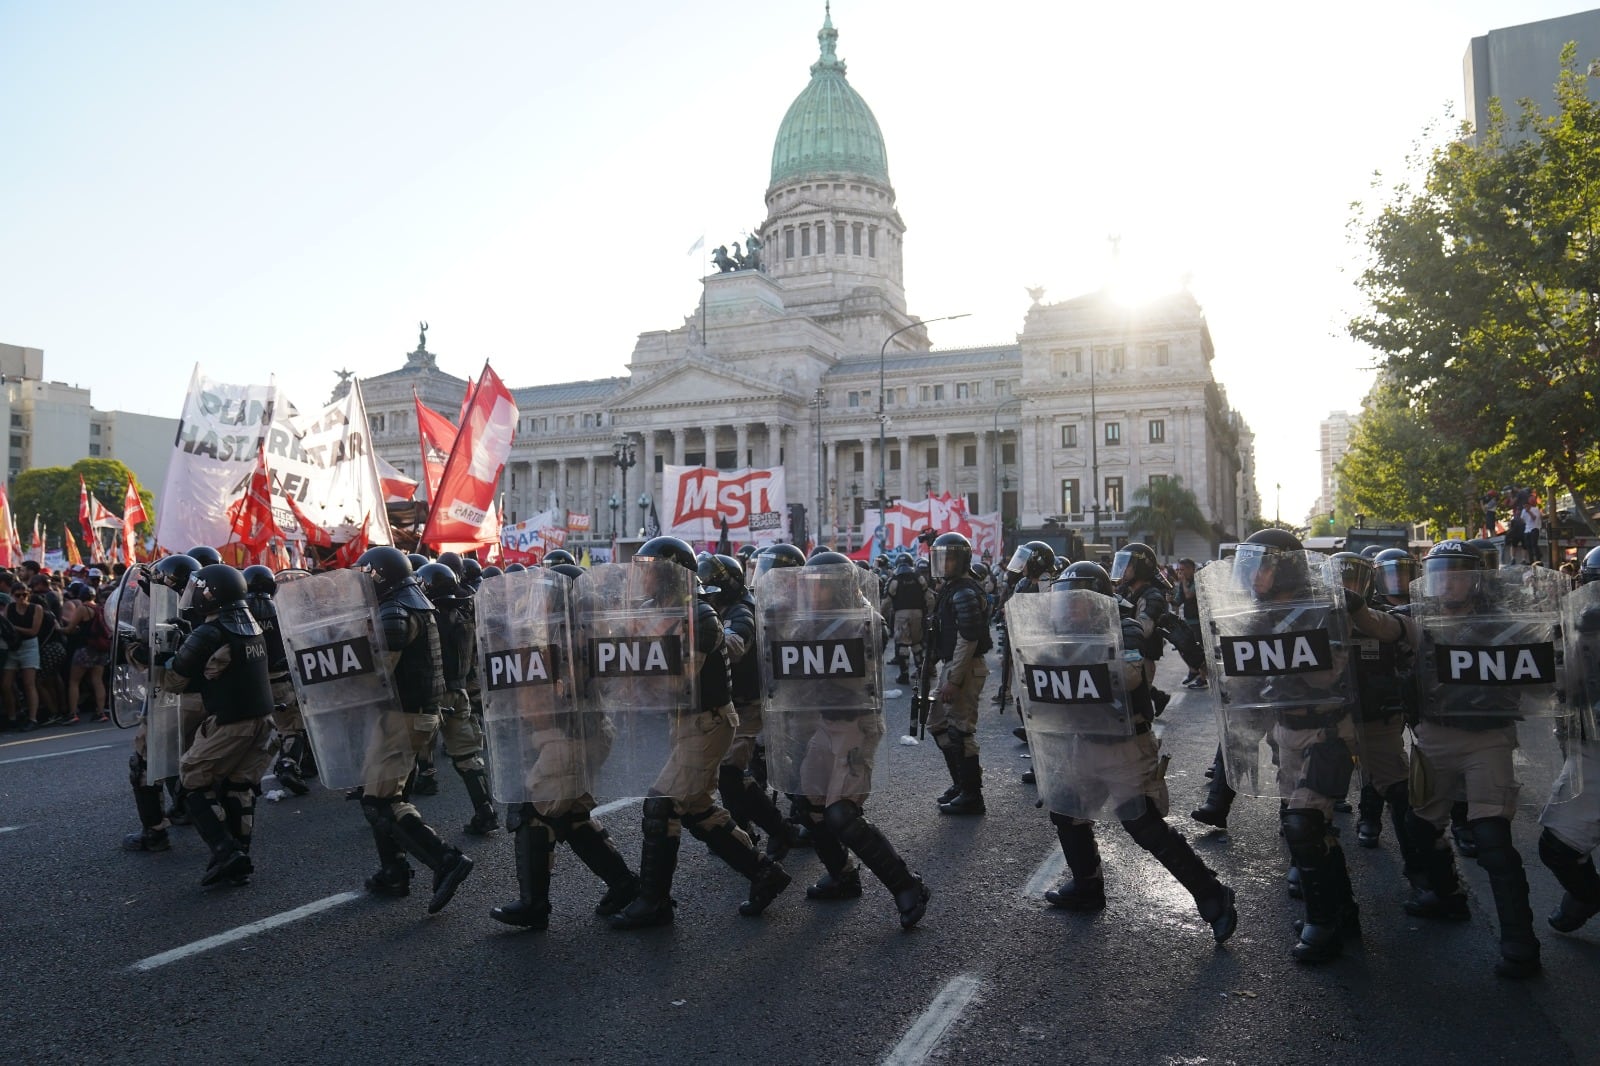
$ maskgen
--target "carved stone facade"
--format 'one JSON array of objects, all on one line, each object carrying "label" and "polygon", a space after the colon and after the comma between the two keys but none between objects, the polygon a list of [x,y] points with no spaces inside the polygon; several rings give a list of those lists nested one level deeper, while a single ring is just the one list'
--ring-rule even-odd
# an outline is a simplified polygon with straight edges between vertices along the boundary
[{"label": "carved stone facade", "polygon": [[[1051,518],[1092,532],[1098,499],[1101,540],[1117,543],[1129,536],[1120,519],[1137,487],[1156,477],[1181,476],[1215,526],[1215,539],[1235,539],[1253,502],[1251,436],[1211,375],[1212,342],[1198,304],[1185,292],[1140,308],[1123,308],[1100,294],[1030,308],[1016,343],[931,353],[925,328],[907,311],[902,281],[904,225],[884,165],[855,166],[850,160],[873,159],[864,102],[855,110],[848,150],[830,154],[827,139],[808,134],[800,157],[794,130],[820,122],[805,110],[821,79],[834,97],[852,93],[832,49],[836,34],[825,24],[812,83],[783,120],[761,233],[765,269],[712,274],[704,279],[703,303],[675,329],[640,334],[624,377],[512,389],[522,416],[502,486],[508,522],[553,506],[590,514],[597,541],[639,529],[649,500],[660,497],[662,464],[785,467],[789,502],[806,506],[808,530],[828,542],[858,545],[862,514],[878,505],[880,370],[883,378],[884,493],[888,500],[947,492],[965,497],[974,512],[1002,511],[1008,524],[1036,527]],[[360,381],[378,453],[412,477],[420,472],[412,389],[430,406],[454,417],[467,383],[436,368],[435,355],[419,346],[401,370]],[[633,440],[638,461],[624,485],[612,451],[619,435]],[[1212,554],[1201,538],[1185,539],[1179,553]],[[509,384],[517,375],[514,361],[496,367]]]}]

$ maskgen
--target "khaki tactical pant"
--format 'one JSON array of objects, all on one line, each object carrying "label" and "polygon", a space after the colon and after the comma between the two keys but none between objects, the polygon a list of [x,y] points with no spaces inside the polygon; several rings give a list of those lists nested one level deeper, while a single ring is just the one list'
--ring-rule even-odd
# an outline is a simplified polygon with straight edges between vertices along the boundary
[{"label": "khaki tactical pant", "polygon": [[1450,823],[1450,809],[1464,787],[1469,822],[1485,818],[1514,819],[1520,788],[1513,769],[1513,754],[1518,744],[1515,724],[1487,730],[1462,730],[1424,719],[1414,729],[1410,794],[1414,814],[1442,831]]},{"label": "khaki tactical pant", "polygon": [[226,780],[256,784],[271,764],[271,724],[267,717],[223,725],[214,716],[205,718],[198,729],[194,741],[183,754],[180,766],[180,783],[184,788],[195,791],[209,788]]},{"label": "khaki tactical pant", "polygon": [[[961,755],[974,756],[980,754],[976,737],[980,696],[989,674],[985,658],[975,655],[962,685],[958,687],[955,699],[946,703],[935,699],[929,715],[928,730],[935,738],[941,748],[959,742]],[[940,666],[936,691],[946,683],[949,667],[948,662]]]},{"label": "khaki tactical pant", "polygon": [[669,832],[677,834],[679,820],[688,817],[710,830],[731,820],[726,811],[716,805],[713,795],[718,783],[718,769],[735,733],[739,721],[731,703],[714,710],[684,713],[676,717],[671,730],[671,752],[667,762],[648,792],[652,796],[670,797],[673,801],[674,813]]}]

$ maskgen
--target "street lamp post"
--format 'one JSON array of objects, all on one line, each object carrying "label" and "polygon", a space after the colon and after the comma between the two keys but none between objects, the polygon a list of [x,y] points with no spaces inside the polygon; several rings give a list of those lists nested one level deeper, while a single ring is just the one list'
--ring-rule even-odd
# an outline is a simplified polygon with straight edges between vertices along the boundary
[{"label": "street lamp post", "polygon": [[[880,428],[879,443],[879,469],[878,490],[879,529],[886,538],[885,522],[886,502],[886,431],[887,417],[885,409],[885,375],[887,346],[894,337],[908,330],[935,322],[946,321],[969,317],[971,313],[959,313],[925,320],[917,320],[890,333],[884,340],[880,348],[880,377],[878,394],[877,413]],[[902,455],[903,470],[910,456]]]},{"label": "street lamp post", "polygon": [[612,493],[608,500],[608,504],[611,514],[611,535],[614,540],[618,535],[617,516],[618,509],[621,504],[621,500],[616,493]]},{"label": "street lamp post", "polygon": [[647,511],[653,501],[650,492],[642,492],[637,500],[637,505],[640,511],[640,530],[645,529],[647,518]]},{"label": "street lamp post", "polygon": [[635,446],[631,438],[626,434],[621,434],[613,443],[613,451],[614,465],[621,471],[621,487],[619,495],[613,498],[615,502],[613,508],[627,498],[627,471],[636,464]]}]

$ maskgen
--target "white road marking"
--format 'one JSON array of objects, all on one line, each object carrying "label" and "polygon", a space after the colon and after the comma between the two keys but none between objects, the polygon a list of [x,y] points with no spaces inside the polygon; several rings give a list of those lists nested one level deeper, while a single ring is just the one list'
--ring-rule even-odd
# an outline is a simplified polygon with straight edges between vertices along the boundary
[{"label": "white road marking", "polygon": [[3,827],[0,827],[0,834],[12,832],[19,830],[22,826],[7,826]]},{"label": "white road marking", "polygon": [[626,797],[597,807],[590,813],[594,816],[603,816],[627,806],[642,801],[644,797]]},{"label": "white road marking", "polygon": [[110,749],[111,744],[79,748],[58,752],[0,760],[0,765],[47,759],[79,753]]},{"label": "white road marking", "polygon": [[75,729],[71,734],[56,734],[0,743],[0,749],[16,746],[62,739],[66,736],[82,736],[94,733],[108,731],[113,727],[102,727],[93,729]]},{"label": "white road marking", "polygon": [[980,990],[981,982],[977,974],[967,973],[958,975],[947,984],[883,1060],[884,1066],[916,1066],[926,1061],[946,1032]]},{"label": "white road marking", "polygon": [[147,972],[173,962],[229,944],[332,908],[362,897],[363,892],[349,891],[324,898],[302,906],[135,962],[130,968],[133,972]]},{"label": "white road marking", "polygon": [[1064,876],[1066,869],[1065,855],[1057,847],[1049,853],[1040,864],[1022,890],[1025,897],[1042,897],[1045,891],[1053,887]]}]

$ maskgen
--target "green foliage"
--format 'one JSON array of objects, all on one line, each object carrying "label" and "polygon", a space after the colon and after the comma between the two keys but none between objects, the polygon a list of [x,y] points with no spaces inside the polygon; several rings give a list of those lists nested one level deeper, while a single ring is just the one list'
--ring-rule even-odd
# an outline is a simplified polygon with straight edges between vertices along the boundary
[{"label": "green foliage", "polygon": [[[131,471],[118,460],[85,458],[68,467],[34,468],[20,474],[11,482],[10,499],[18,529],[25,543],[30,535],[34,515],[38,513],[46,545],[52,548],[62,545],[64,525],[71,530],[86,558],[92,553],[90,546],[81,543],[82,532],[79,524],[80,474],[91,493],[114,514],[121,516],[126,488]],[[137,527],[140,539],[153,534],[155,513],[152,495],[134,481],[149,520]]]},{"label": "green foliage", "polygon": [[1213,532],[1193,492],[1183,485],[1181,477],[1174,476],[1137,488],[1131,498],[1133,505],[1125,514],[1129,532],[1140,531],[1160,556],[1169,557],[1174,553],[1174,541],[1179,531],[1189,530],[1211,540]]},{"label": "green foliage", "polygon": [[[1511,138],[1499,110],[1476,144],[1463,140],[1433,149],[1421,187],[1400,186],[1363,235],[1371,261],[1358,282],[1371,307],[1349,324],[1350,335],[1377,348],[1390,383],[1369,414],[1382,422],[1357,434],[1364,451],[1348,468],[1347,501],[1370,513],[1410,513],[1437,523],[1461,522],[1477,493],[1474,472],[1495,482],[1493,467],[1521,473],[1522,480],[1543,485],[1551,475],[1575,495],[1581,512],[1600,486],[1600,459],[1594,413],[1600,363],[1600,109],[1590,98],[1571,45],[1562,52],[1558,116],[1545,119],[1527,102],[1516,125],[1524,139]],[[1399,449],[1388,461],[1375,454],[1383,446]]]}]

